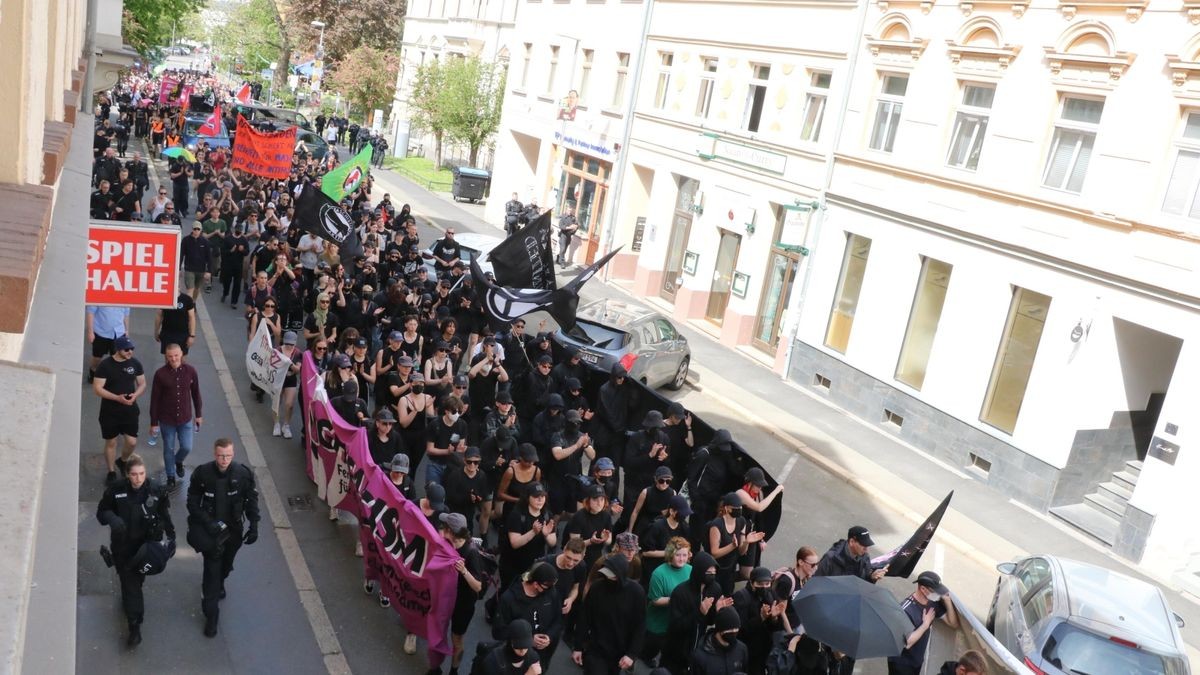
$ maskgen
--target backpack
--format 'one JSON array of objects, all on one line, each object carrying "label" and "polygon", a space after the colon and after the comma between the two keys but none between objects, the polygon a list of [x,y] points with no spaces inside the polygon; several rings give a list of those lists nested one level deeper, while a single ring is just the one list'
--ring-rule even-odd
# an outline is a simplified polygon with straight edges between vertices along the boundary
[{"label": "backpack", "polygon": [[788,648],[792,635],[782,631],[778,631],[772,637],[772,647],[766,658],[765,673],[769,675],[793,675],[796,670],[796,657]]}]

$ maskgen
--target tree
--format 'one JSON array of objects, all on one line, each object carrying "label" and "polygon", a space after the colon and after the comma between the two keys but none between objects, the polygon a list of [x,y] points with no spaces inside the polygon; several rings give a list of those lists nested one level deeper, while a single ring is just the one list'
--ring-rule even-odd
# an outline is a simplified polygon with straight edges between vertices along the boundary
[{"label": "tree", "polygon": [[310,25],[315,20],[325,24],[324,32],[325,66],[327,70],[335,70],[346,57],[361,46],[369,46],[384,51],[393,51],[399,48],[403,26],[402,20],[406,10],[406,0],[356,0],[349,2],[342,0],[286,0],[288,4],[287,21],[291,34],[295,36],[295,48],[301,51],[315,54],[321,32]]},{"label": "tree", "polygon": [[375,108],[384,108],[394,95],[396,81],[399,68],[399,58],[397,54],[363,45],[346,55],[330,77],[330,81],[334,89],[344,94],[351,105],[357,105],[366,113]]},{"label": "tree", "polygon": [[[480,148],[499,128],[505,83],[504,72],[494,63],[481,61],[478,57],[449,59],[442,67],[443,83],[439,90],[439,106],[446,134],[453,140],[467,145],[469,149],[469,161],[472,166],[476,164]],[[440,166],[440,151],[438,161]]]},{"label": "tree", "polygon": [[146,55],[152,48],[167,44],[179,22],[195,14],[205,4],[205,0],[125,0],[122,17],[122,34],[125,41],[142,55]]},{"label": "tree", "polygon": [[259,72],[273,60],[279,65],[274,74],[274,86],[276,91],[282,91],[288,74],[288,66],[292,51],[276,0],[251,0],[238,6],[228,14],[225,25],[214,31],[214,45],[225,59],[240,59],[251,72]]},{"label": "tree", "polygon": [[409,105],[412,115],[412,123],[419,128],[425,130],[434,136],[435,142],[434,166],[441,166],[443,140],[446,132],[445,119],[440,98],[444,83],[444,74],[441,62],[435,59],[419,67],[413,79]]}]

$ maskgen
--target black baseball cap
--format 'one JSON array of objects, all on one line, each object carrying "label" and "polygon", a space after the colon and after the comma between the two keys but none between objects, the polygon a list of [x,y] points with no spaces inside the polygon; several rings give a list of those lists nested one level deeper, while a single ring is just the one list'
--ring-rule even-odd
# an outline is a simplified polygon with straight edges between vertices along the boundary
[{"label": "black baseball cap", "polygon": [[854,540],[860,544],[867,547],[874,546],[875,544],[868,529],[862,526],[852,526],[848,532],[847,539]]},{"label": "black baseball cap", "polygon": [[919,574],[915,582],[917,585],[922,586],[935,592],[942,595],[946,595],[950,591],[942,581],[940,575],[932,571],[926,571]]},{"label": "black baseball cap", "polygon": [[532,627],[528,622],[522,619],[516,619],[507,626],[507,631],[508,640],[512,648],[517,649],[528,649],[532,647],[533,641]]}]

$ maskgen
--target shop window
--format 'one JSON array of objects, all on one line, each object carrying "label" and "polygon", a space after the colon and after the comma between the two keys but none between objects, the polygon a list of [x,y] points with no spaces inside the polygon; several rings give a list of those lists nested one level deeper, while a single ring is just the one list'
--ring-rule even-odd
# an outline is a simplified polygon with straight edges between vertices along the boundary
[{"label": "shop window", "polygon": [[944,304],[953,266],[931,258],[923,258],[916,291],[895,375],[896,379],[918,390],[922,388],[928,363]]},{"label": "shop window", "polygon": [[1005,326],[981,414],[982,421],[1010,434],[1014,431],[1033,366],[1051,301],[1051,297],[1016,286],[1011,303],[1008,318]]},{"label": "shop window", "polygon": [[871,246],[871,239],[853,234],[848,234],[842,267],[832,307],[825,340],[825,346],[845,354],[848,344],[862,287]]}]

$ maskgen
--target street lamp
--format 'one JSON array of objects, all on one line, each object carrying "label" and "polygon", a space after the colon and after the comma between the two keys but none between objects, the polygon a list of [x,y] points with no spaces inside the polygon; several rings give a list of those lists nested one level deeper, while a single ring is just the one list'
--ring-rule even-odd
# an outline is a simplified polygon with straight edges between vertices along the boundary
[{"label": "street lamp", "polygon": [[320,20],[315,20],[310,23],[311,26],[320,30],[319,43],[314,58],[311,81],[311,90],[316,93],[319,93],[322,75],[323,75],[323,59],[324,55],[323,40],[324,29],[326,24]]}]

